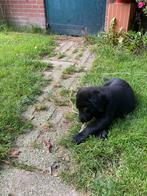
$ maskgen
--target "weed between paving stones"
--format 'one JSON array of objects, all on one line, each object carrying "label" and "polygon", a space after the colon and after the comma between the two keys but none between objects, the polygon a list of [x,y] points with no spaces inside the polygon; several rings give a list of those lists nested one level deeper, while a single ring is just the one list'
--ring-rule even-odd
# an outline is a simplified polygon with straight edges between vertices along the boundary
[{"label": "weed between paving stones", "polygon": [[66,97],[69,96],[69,95],[71,91],[67,89],[63,88],[60,90],[60,96]]},{"label": "weed between paving stones", "polygon": [[53,131],[54,126],[53,123],[52,123],[49,121],[48,121],[44,123],[42,127],[43,127],[43,130],[47,132],[48,131]]},{"label": "weed between paving stones", "polygon": [[47,110],[48,106],[46,104],[42,103],[37,103],[37,105],[36,103],[34,107],[36,112],[37,111]]},{"label": "weed between paving stones", "polygon": [[58,59],[61,59],[65,57],[66,55],[63,53],[59,53],[57,56]]},{"label": "weed between paving stones", "polygon": [[66,79],[70,78],[72,74],[77,73],[84,72],[85,71],[84,67],[78,68],[74,65],[72,65],[68,67],[64,70],[62,76],[61,74],[61,79]]}]

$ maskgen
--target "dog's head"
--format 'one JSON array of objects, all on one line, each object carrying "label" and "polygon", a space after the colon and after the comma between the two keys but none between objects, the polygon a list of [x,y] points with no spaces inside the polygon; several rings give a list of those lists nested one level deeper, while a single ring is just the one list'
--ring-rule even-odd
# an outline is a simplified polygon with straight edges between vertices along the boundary
[{"label": "dog's head", "polygon": [[76,106],[79,111],[79,118],[81,122],[86,122],[90,121],[94,117],[96,117],[100,115],[104,112],[105,106],[105,97],[99,89],[100,88],[94,87],[83,87],[85,88],[81,88],[77,93],[76,98]]}]

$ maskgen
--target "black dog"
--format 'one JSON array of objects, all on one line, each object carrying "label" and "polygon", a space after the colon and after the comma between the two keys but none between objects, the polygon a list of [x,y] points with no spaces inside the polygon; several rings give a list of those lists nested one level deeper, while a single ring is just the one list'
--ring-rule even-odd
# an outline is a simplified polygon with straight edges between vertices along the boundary
[{"label": "black dog", "polygon": [[121,79],[117,78],[115,78],[108,81],[101,87],[86,87],[79,90],[76,96],[76,107],[78,108],[79,112],[79,118],[82,123],[87,122],[93,119],[95,119],[95,120],[88,124],[86,128],[84,128],[81,132],[74,136],[73,141],[78,144],[79,144],[84,140],[90,135],[93,134],[101,138],[107,138],[108,132],[108,128],[111,124],[113,120],[119,117],[123,117],[126,113],[132,112],[135,107],[135,99],[133,91],[129,84],[125,81]]}]

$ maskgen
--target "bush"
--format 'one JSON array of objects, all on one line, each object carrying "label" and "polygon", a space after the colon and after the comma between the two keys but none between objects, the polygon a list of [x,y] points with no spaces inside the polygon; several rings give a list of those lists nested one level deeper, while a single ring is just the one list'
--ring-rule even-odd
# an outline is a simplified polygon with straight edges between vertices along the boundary
[{"label": "bush", "polygon": [[103,33],[102,36],[99,36],[98,39],[99,40],[98,43],[101,42],[117,47],[121,47],[119,48],[127,50],[130,52],[135,53],[133,54],[138,54],[142,52],[143,50],[147,49],[147,33],[143,34],[142,32],[138,32],[130,31],[126,33],[122,30],[115,32],[112,30],[107,33]]},{"label": "bush", "polygon": [[140,53],[143,50],[147,48],[147,34],[144,35],[140,32],[136,32],[138,33],[131,31],[127,33],[126,34],[123,41],[123,46],[129,50],[130,51],[136,54]]}]

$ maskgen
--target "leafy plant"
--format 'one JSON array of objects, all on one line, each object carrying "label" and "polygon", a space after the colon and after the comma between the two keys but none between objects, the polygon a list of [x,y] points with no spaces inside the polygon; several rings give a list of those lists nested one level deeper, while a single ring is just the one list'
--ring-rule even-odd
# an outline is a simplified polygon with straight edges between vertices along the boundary
[{"label": "leafy plant", "polygon": [[8,32],[10,29],[10,27],[8,26],[9,25],[3,22],[1,22],[0,25],[0,32],[3,31],[4,32]]},{"label": "leafy plant", "polygon": [[142,32],[133,32],[135,31],[124,32],[123,29],[121,29],[118,31],[115,30],[115,23],[116,21],[114,17],[111,22],[110,28],[108,32],[107,33],[103,33],[102,35],[98,37],[98,44],[102,44],[102,43],[107,45],[108,44],[112,46],[118,47],[122,49],[126,49],[131,52],[137,54],[141,52],[142,51],[147,48],[147,34],[143,34]]},{"label": "leafy plant", "polygon": [[109,31],[106,33],[101,34],[103,35],[98,37],[101,39],[101,37],[103,38],[102,42],[110,45],[115,46],[119,44],[120,43],[122,43],[123,38],[125,34],[125,33],[122,28],[118,31],[115,30],[116,20],[115,16],[111,21]]},{"label": "leafy plant", "polygon": [[123,46],[125,47],[130,51],[136,54],[140,53],[141,51],[147,47],[147,41],[146,43],[147,38],[146,34],[144,35],[140,32],[136,32],[138,33],[131,31],[127,33],[126,32],[123,42]]}]

